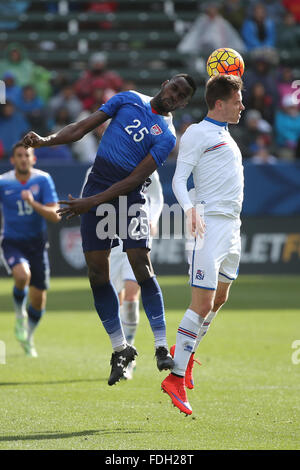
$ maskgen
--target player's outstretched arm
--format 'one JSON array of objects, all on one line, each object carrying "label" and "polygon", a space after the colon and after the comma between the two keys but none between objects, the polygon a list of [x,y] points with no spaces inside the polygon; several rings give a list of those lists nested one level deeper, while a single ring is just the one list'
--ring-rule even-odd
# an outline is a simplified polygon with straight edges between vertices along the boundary
[{"label": "player's outstretched arm", "polygon": [[36,148],[40,147],[56,145],[67,144],[80,140],[86,134],[102,124],[111,117],[102,111],[99,110],[92,114],[88,117],[78,122],[70,124],[66,126],[58,132],[54,134],[50,135],[46,137],[42,137],[32,131],[26,134],[23,139],[23,143],[25,147],[32,147]]},{"label": "player's outstretched arm", "polygon": [[157,165],[151,154],[148,154],[133,171],[129,176],[114,184],[103,192],[87,198],[75,199],[69,194],[69,201],[59,201],[60,204],[68,205],[67,207],[61,208],[57,211],[60,215],[65,216],[69,219],[75,216],[89,211],[93,207],[110,201],[122,195],[125,195],[145,182],[145,180],[157,169]]}]

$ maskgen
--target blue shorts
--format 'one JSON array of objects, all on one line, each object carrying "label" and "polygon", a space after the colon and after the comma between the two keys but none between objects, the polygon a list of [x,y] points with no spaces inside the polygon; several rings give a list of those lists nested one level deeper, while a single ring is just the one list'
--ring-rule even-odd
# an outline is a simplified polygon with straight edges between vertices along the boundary
[{"label": "blue shorts", "polygon": [[9,273],[14,266],[21,263],[27,263],[29,266],[31,274],[30,285],[42,290],[46,290],[49,286],[49,281],[50,273],[48,253],[48,243],[44,237],[28,240],[15,240],[3,239],[1,246],[5,262],[7,266],[6,267]]},{"label": "blue shorts", "polygon": [[[81,215],[81,232],[83,252],[108,250],[119,244],[119,238],[123,243],[123,251],[132,248],[137,248],[141,247],[150,249],[149,232],[149,221],[146,200],[142,191],[144,186],[140,186],[125,196],[121,196],[109,202],[93,208],[87,213]],[[89,176],[86,184],[83,190],[82,197],[88,197],[102,192],[109,188],[113,183],[101,175],[94,168]]]}]

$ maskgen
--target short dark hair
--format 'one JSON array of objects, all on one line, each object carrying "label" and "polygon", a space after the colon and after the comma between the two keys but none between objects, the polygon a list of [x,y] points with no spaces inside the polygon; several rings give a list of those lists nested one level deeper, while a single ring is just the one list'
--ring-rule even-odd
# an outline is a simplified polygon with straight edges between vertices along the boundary
[{"label": "short dark hair", "polygon": [[184,78],[192,89],[192,96],[195,94],[197,87],[195,80],[189,74],[183,73],[179,73],[172,77],[171,80],[173,80],[180,77]]},{"label": "short dark hair", "polygon": [[14,145],[12,148],[12,154],[13,156],[17,148],[21,147],[25,148],[25,145],[20,141],[15,144]]},{"label": "short dark hair", "polygon": [[206,84],[205,95],[205,99],[209,110],[213,109],[217,100],[223,100],[225,101],[231,97],[232,92],[239,91],[243,90],[243,83],[241,77],[234,75],[220,74],[210,78]]}]

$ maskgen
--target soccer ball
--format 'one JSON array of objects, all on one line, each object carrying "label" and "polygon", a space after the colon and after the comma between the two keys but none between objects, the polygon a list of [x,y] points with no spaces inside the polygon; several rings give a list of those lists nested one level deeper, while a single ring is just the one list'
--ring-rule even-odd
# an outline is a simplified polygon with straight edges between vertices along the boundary
[{"label": "soccer ball", "polygon": [[239,53],[234,50],[230,48],[220,48],[211,53],[207,61],[207,70],[209,77],[214,76],[220,74],[231,74],[235,75],[242,76],[244,72],[244,62],[242,57]]}]

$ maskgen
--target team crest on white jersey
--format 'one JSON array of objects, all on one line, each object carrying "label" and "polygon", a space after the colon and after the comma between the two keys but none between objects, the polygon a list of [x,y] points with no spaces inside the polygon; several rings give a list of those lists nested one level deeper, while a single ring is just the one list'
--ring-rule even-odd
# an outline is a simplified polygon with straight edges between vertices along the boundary
[{"label": "team crest on white jersey", "polygon": [[196,273],[196,279],[201,280],[203,280],[205,275],[204,271],[199,269],[198,269]]},{"label": "team crest on white jersey", "polygon": [[151,127],[150,131],[152,135],[159,135],[163,133],[163,132],[159,125],[157,124],[156,124]]}]

